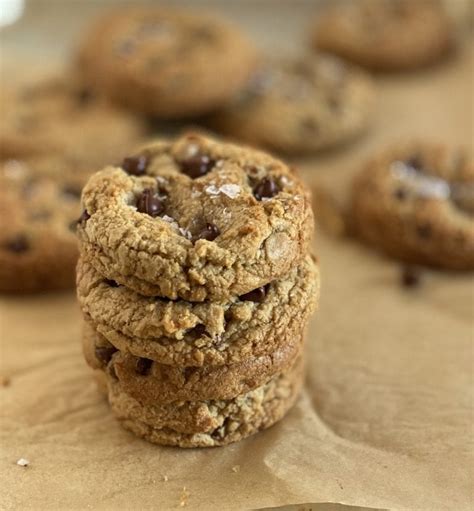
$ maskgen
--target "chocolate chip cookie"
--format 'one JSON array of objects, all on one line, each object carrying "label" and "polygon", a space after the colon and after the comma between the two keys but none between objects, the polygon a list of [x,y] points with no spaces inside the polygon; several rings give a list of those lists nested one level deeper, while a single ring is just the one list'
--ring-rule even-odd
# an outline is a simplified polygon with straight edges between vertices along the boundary
[{"label": "chocolate chip cookie", "polygon": [[251,292],[286,274],[305,258],[314,227],[309,190],[285,164],[263,153],[197,135],[186,135],[172,142],[158,142],[125,159],[120,167],[108,167],[92,176],[84,190],[82,198],[84,210],[77,230],[82,256],[104,277],[126,286],[145,296],[156,296],[193,301],[225,301]]},{"label": "chocolate chip cookie", "polygon": [[472,161],[463,152],[450,149],[440,145],[425,143],[415,143],[388,149],[371,160],[354,182],[350,215],[354,231],[364,240],[388,254],[404,261],[461,270],[474,270],[474,167]]},{"label": "chocolate chip cookie", "polygon": [[308,319],[315,308],[319,292],[319,278],[318,267],[308,255],[289,275],[226,302],[209,302],[195,303],[142,296],[101,276],[87,261],[80,260],[78,266],[77,290],[80,306],[88,321],[118,349],[165,364],[188,366],[235,364],[260,357],[262,361],[276,353],[283,353],[301,337]]},{"label": "chocolate chip cookie", "polygon": [[374,87],[369,77],[363,72],[347,65],[337,58],[321,54],[316,57],[312,57],[269,63],[254,74],[246,89],[237,96],[234,101],[209,118],[210,125],[217,130],[238,139],[286,153],[304,153],[325,149],[353,138],[367,129],[374,100]]},{"label": "chocolate chip cookie", "polygon": [[163,404],[179,401],[222,399],[229,399],[252,390],[264,384],[277,374],[288,369],[301,354],[303,346],[302,332],[271,353],[246,359],[245,362],[227,365],[192,367],[173,366],[159,363],[147,358],[137,357],[126,351],[119,351],[104,337],[94,330],[90,323],[86,322],[84,326],[83,341],[83,350],[87,362],[92,369],[100,369],[112,372],[119,381],[124,392],[146,405]]},{"label": "chocolate chip cookie", "polygon": [[74,166],[94,171],[140,144],[146,132],[145,125],[133,115],[113,108],[102,99],[95,96],[71,75],[66,75],[61,77],[48,77],[38,82],[23,84],[13,90],[2,87],[0,91],[2,102],[2,121],[0,125],[0,158],[4,159],[59,155],[69,159]]},{"label": "chocolate chip cookie", "polygon": [[[46,176],[36,172],[32,164],[8,159],[0,165],[0,291],[13,291],[24,292],[73,287],[76,261],[78,255],[77,242],[74,232],[77,219],[80,213],[80,202],[81,186],[80,177],[64,173],[60,179]],[[47,166],[47,161],[40,164]]]},{"label": "chocolate chip cookie", "polygon": [[251,43],[233,27],[213,16],[180,11],[169,8],[145,7],[141,6],[117,10],[106,14],[87,32],[78,55],[78,66],[87,83],[119,103],[146,114],[162,118],[175,118],[192,116],[210,111],[228,101],[246,82],[255,65],[256,53]]},{"label": "chocolate chip cookie", "polygon": [[294,403],[302,386],[304,373],[302,361],[300,357],[290,369],[277,375],[262,386],[228,400],[210,400],[182,401],[166,404],[143,405],[138,399],[134,399],[123,390],[119,381],[109,374],[107,375],[109,388],[109,400],[114,414],[124,428],[153,443],[186,447],[208,447],[225,445],[242,439],[271,426],[285,415]]},{"label": "chocolate chip cookie", "polygon": [[374,70],[389,71],[412,69],[435,62],[445,55],[454,46],[454,37],[452,24],[441,3],[436,0],[359,0],[332,5],[318,15],[312,31],[312,42],[315,47],[334,54],[360,65]]}]

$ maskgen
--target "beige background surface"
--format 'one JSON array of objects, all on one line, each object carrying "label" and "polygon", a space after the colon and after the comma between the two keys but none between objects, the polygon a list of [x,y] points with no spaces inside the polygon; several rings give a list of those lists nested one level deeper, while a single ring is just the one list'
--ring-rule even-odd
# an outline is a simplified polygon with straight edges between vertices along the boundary
[{"label": "beige background surface", "polygon": [[[183,497],[189,509],[244,509],[306,503],[331,502],[385,509],[473,509],[473,289],[471,276],[426,271],[420,288],[409,292],[399,286],[399,266],[352,241],[332,238],[319,231],[314,247],[321,258],[323,281],[321,308],[311,327],[308,345],[308,379],[303,397],[284,422],[242,443],[219,449],[190,451],[152,446],[121,430],[97,393],[80,352],[80,317],[73,293],[0,298],[1,376],[11,381],[0,389],[0,468],[1,474],[0,509],[44,510],[115,509],[126,510],[179,508]],[[343,198],[351,175],[373,149],[399,138],[426,137],[473,148],[473,43],[469,37],[455,60],[417,74],[379,79],[379,99],[370,135],[341,150],[298,162],[307,181],[323,184]],[[64,58],[82,24],[100,6],[100,2],[34,2],[34,9],[19,27],[8,29],[0,36],[2,53],[1,82],[17,75],[15,71],[43,67],[31,55],[35,51],[53,64]],[[218,4],[257,38],[262,47],[295,51],[302,39],[311,2],[240,2]],[[15,464],[22,456],[31,462],[26,469]]]}]

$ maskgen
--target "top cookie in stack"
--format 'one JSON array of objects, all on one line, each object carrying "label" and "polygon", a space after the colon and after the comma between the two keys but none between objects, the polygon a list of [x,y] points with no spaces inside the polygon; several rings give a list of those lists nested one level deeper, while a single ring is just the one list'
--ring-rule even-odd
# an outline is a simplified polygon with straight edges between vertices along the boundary
[{"label": "top cookie in stack", "polygon": [[223,300],[250,292],[287,273],[305,257],[313,228],[312,213],[308,190],[287,166],[265,154],[190,134],[174,142],[159,142],[124,160],[121,167],[109,167],[93,176],[83,191],[84,211],[78,232],[83,256],[103,275],[144,295],[183,299],[191,301]]},{"label": "top cookie in stack", "polygon": [[283,417],[295,401],[303,382],[303,345],[306,324],[317,303],[319,284],[318,266],[308,251],[313,222],[309,192],[295,174],[283,163],[263,153],[196,135],[188,135],[171,142],[156,142],[123,161],[120,167],[112,165],[92,176],[82,193],[84,209],[78,227],[81,257],[77,273],[78,297],[85,321],[83,343],[86,360],[106,389],[111,407],[125,428],[154,443],[187,447],[224,445],[241,439],[270,426]]}]

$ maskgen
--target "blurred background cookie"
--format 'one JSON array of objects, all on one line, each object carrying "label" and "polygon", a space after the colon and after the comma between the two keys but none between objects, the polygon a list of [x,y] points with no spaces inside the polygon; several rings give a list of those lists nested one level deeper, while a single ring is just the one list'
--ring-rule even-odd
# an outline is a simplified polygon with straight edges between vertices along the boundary
[{"label": "blurred background cookie", "polygon": [[371,245],[396,258],[409,262],[462,270],[474,270],[474,165],[463,153],[438,145],[426,143],[417,143],[387,149],[371,160],[354,182],[351,209],[351,218],[356,234]]},{"label": "blurred background cookie", "polygon": [[297,59],[268,62],[257,71],[245,90],[238,95],[233,102],[211,117],[209,123],[217,130],[237,139],[286,153],[304,153],[321,150],[345,142],[363,132],[367,128],[374,101],[374,87],[369,77],[364,72],[346,65],[341,59],[324,54]]},{"label": "blurred background cookie", "polygon": [[88,84],[103,92],[112,99],[137,111],[161,118],[180,118],[204,113],[222,105],[244,86],[256,64],[256,52],[252,44],[237,30],[215,16],[142,6],[134,8],[127,8],[107,13],[100,18],[85,35],[78,56],[78,66]]},{"label": "blurred background cookie", "polygon": [[391,71],[415,68],[435,62],[447,53],[454,45],[453,26],[442,4],[436,0],[357,0],[359,1],[331,2],[326,11],[319,13],[312,30],[311,37],[314,47],[333,53],[365,67],[376,70]]},{"label": "blurred background cookie", "polygon": [[40,81],[23,84],[12,89],[1,87],[2,113],[3,117],[0,126],[0,159],[19,158],[41,155],[61,155],[73,160],[76,166],[90,167],[92,172],[111,161],[120,160],[121,156],[137,145],[146,134],[146,124],[131,114],[113,108],[102,99],[94,95],[70,74],[45,77]]},{"label": "blurred background cookie", "polygon": [[65,171],[54,177],[35,172],[35,166],[49,165],[45,159],[35,164],[13,160],[8,160],[0,165],[0,291],[10,291],[27,292],[53,289],[70,288],[74,286],[75,265],[78,255],[75,226],[80,210],[81,179]]}]

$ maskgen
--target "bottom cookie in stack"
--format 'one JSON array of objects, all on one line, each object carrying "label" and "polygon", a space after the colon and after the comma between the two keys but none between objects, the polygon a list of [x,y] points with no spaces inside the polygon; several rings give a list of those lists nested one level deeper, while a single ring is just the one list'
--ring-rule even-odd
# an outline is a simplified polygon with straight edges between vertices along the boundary
[{"label": "bottom cookie in stack", "polygon": [[[153,443],[186,447],[207,447],[224,445],[240,440],[272,425],[283,417],[295,402],[303,382],[302,338],[295,340],[289,348],[266,358],[262,357],[242,363],[225,366],[183,367],[168,366],[118,350],[96,331],[88,321],[84,324],[83,347],[86,360],[96,374],[100,391],[107,391],[112,410],[124,428]],[[208,382],[221,382],[214,386]]]}]

